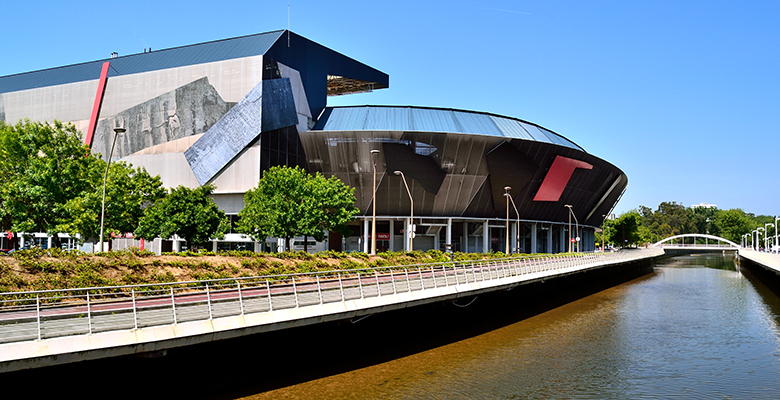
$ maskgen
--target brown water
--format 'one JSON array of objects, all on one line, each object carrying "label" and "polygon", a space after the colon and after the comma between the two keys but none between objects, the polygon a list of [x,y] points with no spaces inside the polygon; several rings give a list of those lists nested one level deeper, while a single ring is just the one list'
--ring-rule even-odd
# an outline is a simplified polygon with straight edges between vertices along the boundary
[{"label": "brown water", "polygon": [[717,255],[673,257],[658,264],[655,273],[592,295],[513,324],[466,339],[382,363],[254,395],[250,399],[508,399],[533,398],[755,398],[780,399],[780,298],[748,273],[743,274],[734,269],[734,259]]}]

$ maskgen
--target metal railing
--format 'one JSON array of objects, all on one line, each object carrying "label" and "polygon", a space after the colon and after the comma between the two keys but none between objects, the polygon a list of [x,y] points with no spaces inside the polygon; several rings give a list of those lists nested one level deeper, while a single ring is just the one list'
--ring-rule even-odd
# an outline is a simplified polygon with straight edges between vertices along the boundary
[{"label": "metal railing", "polygon": [[700,243],[696,244],[688,243],[683,244],[673,243],[664,243],[656,246],[656,247],[665,248],[690,248],[694,247],[703,248],[708,248],[721,249],[719,248],[728,249],[737,249],[739,248],[728,244],[716,243]]},{"label": "metal railing", "polygon": [[568,269],[584,269],[603,262],[617,262],[652,257],[659,248],[612,253],[513,258],[399,266],[368,269],[338,270],[309,273],[261,276],[154,284],[0,293],[0,343],[17,342],[172,324],[231,316],[260,313],[420,291],[525,276],[532,280],[534,274],[547,273]]}]

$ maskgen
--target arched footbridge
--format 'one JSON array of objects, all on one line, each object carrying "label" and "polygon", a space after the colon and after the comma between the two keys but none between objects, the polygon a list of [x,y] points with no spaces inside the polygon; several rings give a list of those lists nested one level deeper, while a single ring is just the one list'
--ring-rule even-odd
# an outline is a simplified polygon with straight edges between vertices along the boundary
[{"label": "arched footbridge", "polygon": [[706,234],[682,234],[671,236],[664,239],[653,244],[652,247],[677,250],[700,250],[704,251],[715,250],[739,250],[741,246],[727,239],[718,236]]}]

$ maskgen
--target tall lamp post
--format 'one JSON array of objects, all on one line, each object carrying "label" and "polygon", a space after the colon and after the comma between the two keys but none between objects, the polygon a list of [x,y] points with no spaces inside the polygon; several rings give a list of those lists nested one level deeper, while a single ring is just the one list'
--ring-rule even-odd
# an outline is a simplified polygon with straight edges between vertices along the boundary
[{"label": "tall lamp post", "polygon": [[[565,205],[566,209],[567,207],[569,211],[569,222],[570,242],[569,251],[571,252],[572,243],[571,236],[571,218],[573,217],[575,221],[575,224],[576,238],[579,239],[579,234],[578,221],[576,216],[574,212],[573,211],[572,205]],[[579,252],[580,248],[579,244],[579,240],[576,240],[577,244],[576,245],[576,252]]]},{"label": "tall lamp post", "polygon": [[774,247],[775,253],[776,253],[780,252],[780,236],[778,235],[778,231],[780,227],[780,217],[776,215],[775,220],[775,238]]},{"label": "tall lamp post", "polygon": [[104,251],[104,233],[105,211],[106,193],[107,177],[115,146],[118,135],[123,134],[127,130],[122,127],[114,127],[114,134],[111,149],[108,158],[103,180],[101,208],[99,241],[100,245],[100,251]]},{"label": "tall lamp post", "polygon": [[506,197],[506,204],[505,227],[505,246],[506,254],[510,254],[510,250],[509,227],[509,208],[510,196],[509,191],[512,189],[509,185],[504,187],[505,192],[504,196]]},{"label": "tall lamp post", "polygon": [[403,182],[410,200],[410,220],[407,228],[405,232],[408,239],[408,247],[409,251],[413,251],[413,244],[414,232],[413,228],[414,226],[413,219],[413,210],[414,208],[413,203],[413,199],[405,178],[404,174],[399,169],[393,172],[396,175],[401,176]]},{"label": "tall lamp post", "polygon": [[756,251],[760,251],[760,235],[762,230],[763,232],[764,228],[763,227],[759,227],[754,230],[754,231],[756,235],[755,242],[754,241],[755,249]]},{"label": "tall lamp post", "polygon": [[[769,251],[770,247],[769,245],[770,241],[770,237],[769,232],[770,232],[769,227],[775,228],[773,227],[777,226],[773,223],[766,223],[765,226],[765,251]],[[775,235],[776,237],[776,233],[775,231]]]},{"label": "tall lamp post", "polygon": [[509,200],[516,214],[516,251],[519,252],[520,250],[520,224],[519,213],[517,208],[510,194],[508,192],[504,194],[506,195]]},{"label": "tall lamp post", "polygon": [[376,156],[380,151],[375,149],[370,151],[371,156],[373,177],[372,194],[372,219],[371,238],[371,242],[370,255],[376,255],[376,188],[376,180],[377,176],[376,165]]}]

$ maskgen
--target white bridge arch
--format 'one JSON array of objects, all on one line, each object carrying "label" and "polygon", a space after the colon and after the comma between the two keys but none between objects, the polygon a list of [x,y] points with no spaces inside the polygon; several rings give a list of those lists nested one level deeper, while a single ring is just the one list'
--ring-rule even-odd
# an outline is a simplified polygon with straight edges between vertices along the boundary
[{"label": "white bridge arch", "polygon": [[[739,249],[741,246],[727,239],[718,236],[706,234],[682,234],[680,235],[671,236],[653,244],[652,247],[674,248],[697,249]],[[705,244],[697,243],[695,239],[705,239]],[[693,239],[687,244],[685,240],[690,238]],[[713,240],[715,243],[709,243],[708,240]]]}]

